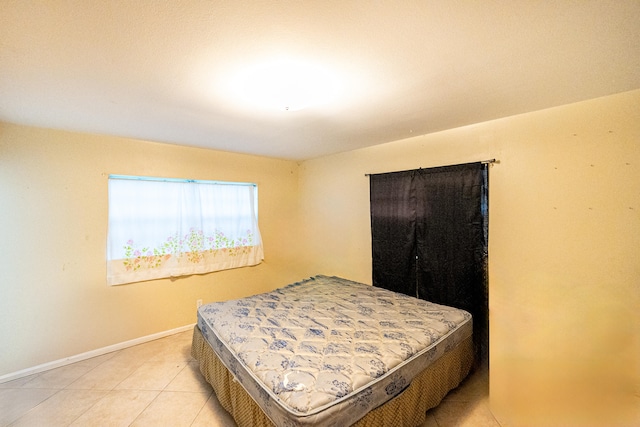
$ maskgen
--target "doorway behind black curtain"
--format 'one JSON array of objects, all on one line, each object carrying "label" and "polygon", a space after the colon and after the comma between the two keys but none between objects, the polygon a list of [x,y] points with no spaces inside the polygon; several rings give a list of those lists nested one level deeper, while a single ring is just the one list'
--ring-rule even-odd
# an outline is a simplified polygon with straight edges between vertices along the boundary
[{"label": "doorway behind black curtain", "polygon": [[373,285],[434,302],[467,310],[472,314],[474,325],[474,341],[476,352],[476,364],[486,366],[488,362],[488,285],[487,281],[488,237],[488,181],[487,164],[477,163],[370,175],[373,278]]}]

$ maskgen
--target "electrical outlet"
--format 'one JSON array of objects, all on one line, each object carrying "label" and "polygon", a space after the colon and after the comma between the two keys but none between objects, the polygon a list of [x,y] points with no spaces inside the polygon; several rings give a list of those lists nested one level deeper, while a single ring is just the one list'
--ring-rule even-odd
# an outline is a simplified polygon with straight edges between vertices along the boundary
[{"label": "electrical outlet", "polygon": [[197,308],[200,308],[201,307],[203,303],[202,299],[198,299],[196,303],[197,304]]}]

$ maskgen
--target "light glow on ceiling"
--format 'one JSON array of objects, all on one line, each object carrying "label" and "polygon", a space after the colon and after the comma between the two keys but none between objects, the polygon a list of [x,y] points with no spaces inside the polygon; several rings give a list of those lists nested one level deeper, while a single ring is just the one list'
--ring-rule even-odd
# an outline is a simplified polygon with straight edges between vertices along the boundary
[{"label": "light glow on ceiling", "polygon": [[339,89],[338,78],[326,69],[317,65],[294,60],[275,60],[256,65],[248,68],[238,74],[233,83],[233,92],[237,102],[245,106],[251,106],[263,109],[279,111],[295,111],[310,107],[325,105],[335,100]]}]

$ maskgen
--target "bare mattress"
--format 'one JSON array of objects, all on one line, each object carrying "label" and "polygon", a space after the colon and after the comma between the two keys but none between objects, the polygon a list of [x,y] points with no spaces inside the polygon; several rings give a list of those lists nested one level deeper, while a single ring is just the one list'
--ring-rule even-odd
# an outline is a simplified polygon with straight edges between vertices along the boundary
[{"label": "bare mattress", "polygon": [[[437,361],[458,348],[471,343],[472,319],[468,312],[336,277],[317,276],[270,292],[241,299],[208,304],[199,308],[196,331],[212,349],[223,364],[271,422],[278,425],[344,426],[354,424],[372,410],[401,395],[413,380]],[[473,351],[467,351],[459,374],[449,381],[440,399],[468,373]],[[192,350],[197,359],[201,352]]]}]

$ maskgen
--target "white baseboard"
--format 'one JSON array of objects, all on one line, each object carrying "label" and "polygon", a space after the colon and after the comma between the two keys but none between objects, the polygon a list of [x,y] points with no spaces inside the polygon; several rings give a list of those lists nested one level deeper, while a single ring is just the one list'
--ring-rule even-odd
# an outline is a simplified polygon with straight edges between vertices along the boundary
[{"label": "white baseboard", "polygon": [[142,337],[94,350],[32,367],[0,376],[0,383],[3,383],[31,375],[85,360],[130,347],[158,339],[178,333],[193,329],[195,323],[170,330],[165,331]]}]

